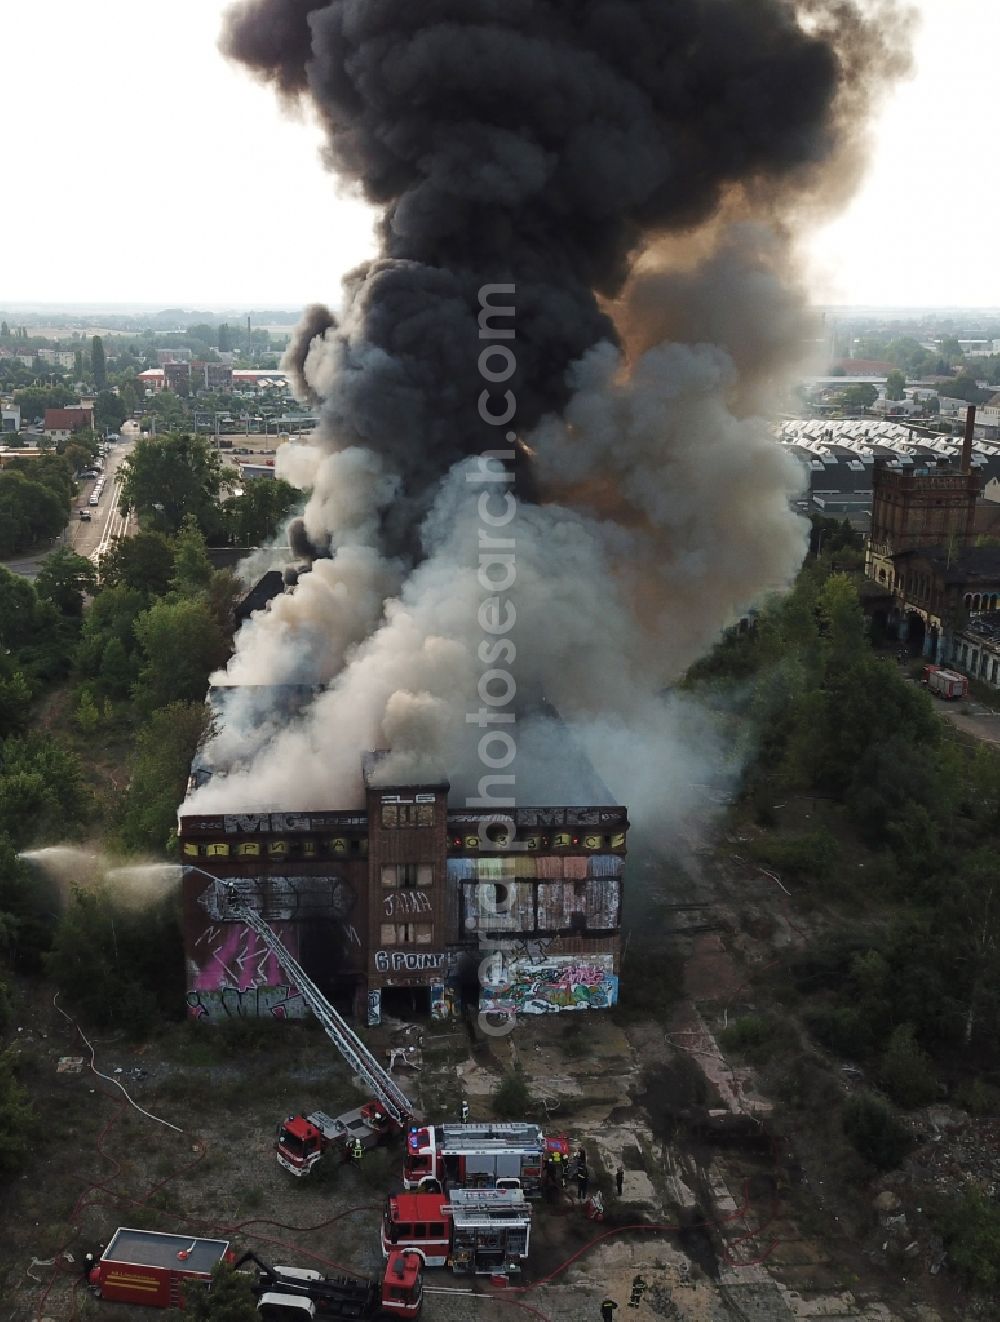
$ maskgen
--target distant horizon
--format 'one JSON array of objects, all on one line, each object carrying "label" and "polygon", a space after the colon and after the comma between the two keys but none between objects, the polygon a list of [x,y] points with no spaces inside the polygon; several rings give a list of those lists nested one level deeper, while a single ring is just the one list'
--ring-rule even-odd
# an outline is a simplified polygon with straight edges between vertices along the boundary
[{"label": "distant horizon", "polygon": [[[277,314],[300,317],[310,300],[272,300],[264,302],[192,302],[173,300],[147,300],[131,302],[107,301],[97,299],[61,302],[49,300],[19,300],[5,303],[0,299],[0,316],[9,317],[20,315],[53,315],[91,317],[100,315],[139,316],[146,314],[161,316],[167,313],[206,315],[238,314],[241,318]],[[816,303],[811,306],[817,313],[829,315],[873,316],[909,318],[952,315],[990,317],[1000,319],[1000,304],[926,303],[903,304],[870,302],[866,303]]]}]

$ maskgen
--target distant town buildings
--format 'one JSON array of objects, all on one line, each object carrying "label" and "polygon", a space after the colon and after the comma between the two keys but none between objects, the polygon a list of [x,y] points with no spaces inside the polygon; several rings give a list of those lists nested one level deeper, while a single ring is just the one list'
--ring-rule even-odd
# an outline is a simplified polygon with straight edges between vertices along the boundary
[{"label": "distant town buildings", "polygon": [[44,416],[44,433],[48,441],[56,445],[68,440],[74,431],[94,427],[94,418],[93,403],[88,401],[71,408],[46,409]]},{"label": "distant town buildings", "polygon": [[966,434],[960,447],[948,446],[949,454],[926,454],[906,465],[881,457],[873,463],[873,497],[870,534],[866,554],[866,574],[882,592],[866,596],[873,617],[888,636],[899,638],[913,654],[922,654],[935,663],[957,665],[989,683],[1000,684],[990,649],[991,629],[996,633],[996,659],[1000,662],[1000,626],[990,623],[1000,601],[1000,504],[984,496],[984,487],[1000,488],[996,472],[987,477],[987,466],[997,466],[1000,449],[976,440],[976,410],[968,408]]},{"label": "distant town buildings", "polygon": [[288,385],[285,371],[273,369],[234,369],[224,364],[194,361],[189,363],[174,362],[155,368],[150,368],[138,374],[136,380],[143,392],[157,392],[164,389],[174,390],[178,393],[187,393],[191,388],[224,391],[258,391],[264,389],[283,389]]}]

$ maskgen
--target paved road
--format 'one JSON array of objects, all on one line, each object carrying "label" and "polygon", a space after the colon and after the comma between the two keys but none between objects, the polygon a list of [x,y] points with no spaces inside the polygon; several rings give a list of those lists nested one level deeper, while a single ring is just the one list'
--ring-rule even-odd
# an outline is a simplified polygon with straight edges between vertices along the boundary
[{"label": "paved road", "polygon": [[[68,530],[68,544],[79,554],[97,562],[98,558],[108,550],[114,541],[135,531],[134,517],[120,514],[117,508],[122,484],[117,472],[122,461],[134,446],[132,442],[123,440],[111,449],[105,460],[105,486],[98,507],[90,507],[88,502],[95,485],[94,479],[81,483]],[[80,521],[79,509],[86,509],[92,516],[90,521]]]},{"label": "paved road", "polygon": [[[120,537],[134,534],[138,526],[134,515],[125,516],[119,513],[117,507],[121,486],[118,476],[119,465],[133,447],[134,440],[124,440],[111,449],[105,460],[105,487],[98,506],[90,507],[88,502],[96,480],[82,482],[66,528],[51,544],[28,555],[0,562],[8,571],[30,579],[37,577],[42,561],[54,550],[65,545],[94,562]],[[91,521],[81,521],[78,514],[82,507],[92,514]]]},{"label": "paved road", "polygon": [[1000,711],[996,711],[974,700],[966,700],[956,703],[939,703],[941,716],[960,730],[986,743],[1000,745]]}]

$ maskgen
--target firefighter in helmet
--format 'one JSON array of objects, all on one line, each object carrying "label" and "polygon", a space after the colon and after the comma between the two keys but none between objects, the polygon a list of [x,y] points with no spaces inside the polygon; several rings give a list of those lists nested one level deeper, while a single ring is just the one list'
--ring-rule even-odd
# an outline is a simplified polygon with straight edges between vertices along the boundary
[{"label": "firefighter in helmet", "polygon": [[360,1139],[356,1137],[353,1141],[352,1146],[352,1155],[353,1159],[356,1163],[360,1163],[363,1157],[364,1153],[363,1145]]}]

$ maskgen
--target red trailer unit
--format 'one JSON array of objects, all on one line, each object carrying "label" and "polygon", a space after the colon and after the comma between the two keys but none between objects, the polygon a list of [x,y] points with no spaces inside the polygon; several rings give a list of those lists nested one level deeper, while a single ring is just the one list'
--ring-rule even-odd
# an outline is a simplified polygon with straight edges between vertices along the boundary
[{"label": "red trailer unit", "polygon": [[120,1227],[89,1275],[89,1282],[97,1297],[112,1301],[164,1308],[183,1307],[183,1281],[188,1280],[210,1281],[213,1268],[228,1255],[229,1243],[221,1240],[198,1238]]}]

